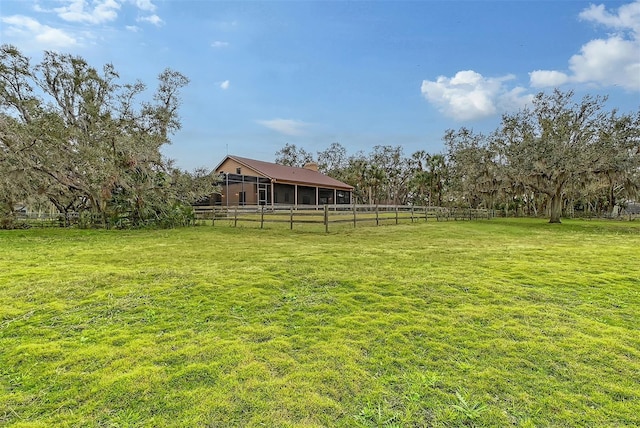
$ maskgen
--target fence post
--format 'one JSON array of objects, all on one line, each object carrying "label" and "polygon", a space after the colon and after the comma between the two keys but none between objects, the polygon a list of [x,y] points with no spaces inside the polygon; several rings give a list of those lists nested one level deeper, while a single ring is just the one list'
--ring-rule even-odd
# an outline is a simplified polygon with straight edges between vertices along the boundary
[{"label": "fence post", "polygon": [[234,227],[237,227],[238,210],[238,206],[235,207],[234,216]]},{"label": "fence post", "polygon": [[375,207],[376,221],[376,226],[380,225],[379,224],[379,214],[378,207],[377,203]]},{"label": "fence post", "polygon": [[397,226],[398,222],[398,207],[396,204],[395,209],[395,223]]},{"label": "fence post", "polygon": [[414,208],[415,207],[411,206],[411,221],[413,224],[414,220]]},{"label": "fence post", "polygon": [[293,230],[293,206],[291,206],[290,209],[290,230]]},{"label": "fence post", "polygon": [[325,232],[328,233],[328,223],[329,225],[328,218],[328,205],[325,204],[324,207],[324,218]]},{"label": "fence post", "polygon": [[264,205],[261,205],[261,213],[260,228],[263,229],[264,219]]},{"label": "fence post", "polygon": [[215,206],[213,206],[212,209],[212,226],[215,226],[215,219],[216,215],[215,210]]},{"label": "fence post", "polygon": [[357,212],[356,208],[356,204],[354,202],[353,207],[353,225],[355,229],[356,227],[357,220],[356,217],[356,212]]},{"label": "fence post", "polygon": [[425,222],[429,221],[428,220],[428,208],[426,205],[424,208],[425,218]]}]

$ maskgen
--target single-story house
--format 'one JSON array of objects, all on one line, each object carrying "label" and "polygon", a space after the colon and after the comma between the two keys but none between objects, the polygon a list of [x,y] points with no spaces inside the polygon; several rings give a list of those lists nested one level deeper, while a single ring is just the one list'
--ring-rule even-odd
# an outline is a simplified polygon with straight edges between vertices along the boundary
[{"label": "single-story house", "polygon": [[213,197],[213,203],[217,205],[229,206],[244,205],[313,205],[336,204],[351,204],[354,187],[319,172],[317,164],[308,162],[303,168],[286,166],[237,156],[227,155],[221,163],[215,168],[215,172],[220,176],[221,193]]}]

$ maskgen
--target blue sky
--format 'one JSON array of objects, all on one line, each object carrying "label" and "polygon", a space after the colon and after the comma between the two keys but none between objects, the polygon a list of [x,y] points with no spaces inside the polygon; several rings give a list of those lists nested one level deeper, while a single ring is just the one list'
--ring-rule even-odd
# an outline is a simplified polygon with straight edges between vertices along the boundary
[{"label": "blue sky", "polygon": [[37,62],[45,49],[80,55],[97,67],[112,62],[127,83],[139,78],[153,88],[156,76],[167,67],[180,71],[192,81],[183,92],[182,127],[164,151],[180,168],[213,167],[228,153],[272,162],[276,151],[289,142],[314,153],[338,141],[352,154],[361,150],[368,153],[374,145],[402,145],[407,156],[419,149],[434,153],[443,151],[442,137],[446,129],[466,126],[485,133],[497,128],[502,113],[517,110],[529,102],[533,94],[555,88],[575,90],[578,97],[588,94],[609,96],[608,107],[631,113],[640,107],[640,2],[529,1],[279,1],[73,0],[42,1],[2,0],[0,7],[0,42],[14,44]]}]

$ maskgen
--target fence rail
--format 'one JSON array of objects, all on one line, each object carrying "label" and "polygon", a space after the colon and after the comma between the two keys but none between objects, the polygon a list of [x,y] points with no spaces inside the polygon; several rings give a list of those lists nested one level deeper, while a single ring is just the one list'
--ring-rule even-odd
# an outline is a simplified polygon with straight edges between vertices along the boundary
[{"label": "fence rail", "polygon": [[283,206],[266,206],[234,206],[230,207],[212,206],[203,206],[195,207],[196,220],[208,222],[215,226],[216,222],[225,221],[236,227],[240,222],[259,223],[260,228],[264,228],[265,223],[288,223],[291,230],[297,224],[309,224],[324,225],[325,231],[329,230],[329,224],[350,223],[356,228],[358,224],[365,223],[379,225],[406,222],[491,219],[494,215],[493,210],[481,209],[385,205],[337,205]]},{"label": "fence rail", "polygon": [[[240,223],[256,223],[261,229],[268,223],[288,225],[291,230],[296,225],[323,225],[327,232],[330,225],[349,224],[356,228],[359,224],[378,225],[404,222],[465,220],[488,219],[505,216],[504,211],[498,210],[440,207],[381,205],[318,205],[292,206],[286,205],[266,206],[194,206],[194,216],[184,225],[190,225],[196,223],[215,224],[219,222],[236,226]],[[64,227],[68,226],[87,227],[100,227],[104,220],[102,216],[86,212],[80,213],[70,212],[65,214],[49,212],[18,212],[9,218],[0,218],[0,229],[7,228],[3,222],[11,221],[12,227]],[[640,218],[640,214],[623,212],[616,216],[605,217],[592,215],[588,216],[569,216],[568,218],[633,220]],[[113,223],[112,227],[122,227]]]}]

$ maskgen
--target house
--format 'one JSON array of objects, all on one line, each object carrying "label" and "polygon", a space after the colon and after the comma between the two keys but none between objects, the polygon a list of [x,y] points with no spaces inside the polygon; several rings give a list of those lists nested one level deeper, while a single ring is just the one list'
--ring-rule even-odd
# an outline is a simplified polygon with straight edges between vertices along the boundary
[{"label": "house", "polygon": [[247,205],[313,205],[336,204],[351,204],[354,187],[318,172],[318,165],[314,163],[308,163],[302,168],[286,166],[237,156],[227,155],[224,159],[214,170],[221,176],[221,193],[213,198],[213,204],[226,206]]}]

